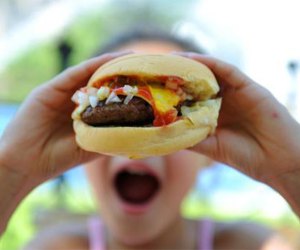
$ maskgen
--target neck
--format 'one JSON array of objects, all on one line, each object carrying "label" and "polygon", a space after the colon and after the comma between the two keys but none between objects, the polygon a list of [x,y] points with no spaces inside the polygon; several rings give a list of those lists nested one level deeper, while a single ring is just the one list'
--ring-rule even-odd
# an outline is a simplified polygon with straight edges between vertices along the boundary
[{"label": "neck", "polygon": [[109,236],[108,245],[108,249],[122,249],[126,250],[145,249],[197,249],[197,235],[196,237],[197,228],[196,230],[197,225],[195,222],[186,220],[180,217],[178,217],[165,231],[156,238],[152,240],[141,245],[137,245],[133,246],[127,245],[117,240],[110,235]]}]

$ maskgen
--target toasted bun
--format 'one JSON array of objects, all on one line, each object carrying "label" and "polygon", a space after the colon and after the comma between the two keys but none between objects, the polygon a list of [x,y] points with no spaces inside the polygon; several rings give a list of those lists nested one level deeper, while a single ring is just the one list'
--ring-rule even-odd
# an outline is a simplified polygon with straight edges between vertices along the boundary
[{"label": "toasted bun", "polygon": [[[151,156],[166,155],[194,145],[204,139],[215,130],[221,101],[220,99],[215,99],[204,102],[200,102],[196,109],[189,113],[182,119],[168,125],[159,127],[93,127],[86,124],[79,119],[74,119],[74,128],[78,145],[85,150],[110,155],[117,155],[126,156],[130,158],[142,158]],[[205,65],[183,57],[172,55],[156,55],[135,54],[117,58],[101,66],[94,74],[88,82],[88,86],[94,86],[94,84],[104,78],[116,75],[135,75],[143,77],[168,76],[176,76],[181,77],[184,81],[185,91],[192,93],[201,100],[205,100],[216,95],[219,89],[217,82],[213,74]]]}]

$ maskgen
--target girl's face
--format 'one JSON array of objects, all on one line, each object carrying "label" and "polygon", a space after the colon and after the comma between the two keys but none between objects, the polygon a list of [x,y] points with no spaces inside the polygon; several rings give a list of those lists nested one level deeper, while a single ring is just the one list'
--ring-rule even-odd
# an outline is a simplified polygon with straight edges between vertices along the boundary
[{"label": "girl's face", "polygon": [[92,187],[95,193],[98,204],[101,208],[101,214],[108,227],[115,238],[126,244],[135,245],[150,241],[160,235],[175,223],[180,216],[180,207],[182,200],[193,184],[200,166],[208,165],[209,161],[204,156],[185,150],[174,154],[162,157],[153,157],[140,160],[131,160],[121,157],[101,157],[94,161],[86,165],[86,171]]}]

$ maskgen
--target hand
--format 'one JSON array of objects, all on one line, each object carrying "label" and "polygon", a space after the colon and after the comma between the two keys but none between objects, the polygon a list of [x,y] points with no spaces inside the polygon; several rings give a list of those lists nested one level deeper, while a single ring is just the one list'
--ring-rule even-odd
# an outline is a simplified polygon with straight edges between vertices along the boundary
[{"label": "hand", "polygon": [[205,64],[213,71],[221,87],[222,105],[216,133],[191,149],[202,153],[216,160],[234,167],[248,175],[258,180],[274,186],[277,180],[285,176],[289,176],[300,172],[300,125],[293,119],[284,106],[279,103],[269,91],[256,83],[232,65],[213,58],[193,53],[184,53],[183,55]]},{"label": "hand", "polygon": [[65,71],[47,83],[40,86],[33,91],[24,102],[17,113],[15,118],[11,121],[0,140],[0,167],[8,171],[15,173],[30,182],[30,186],[34,187],[44,181],[55,176],[68,169],[81,163],[91,160],[96,154],[85,152],[76,145],[72,124],[71,113],[75,106],[71,101],[71,97],[77,89],[85,85],[90,77],[99,66],[116,57],[125,53],[116,53],[114,54],[106,54],[82,63]]}]

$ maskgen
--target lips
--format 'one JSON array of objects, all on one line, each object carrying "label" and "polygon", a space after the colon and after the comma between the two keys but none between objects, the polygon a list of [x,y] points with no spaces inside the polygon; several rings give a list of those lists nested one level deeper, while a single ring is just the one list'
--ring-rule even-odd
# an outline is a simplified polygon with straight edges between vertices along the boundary
[{"label": "lips", "polygon": [[160,178],[157,173],[147,165],[131,162],[119,168],[114,175],[113,182],[114,187],[118,197],[122,204],[124,209],[128,212],[134,213],[139,212],[139,213],[144,212],[147,208],[152,202],[159,192],[161,188],[161,182]]}]

